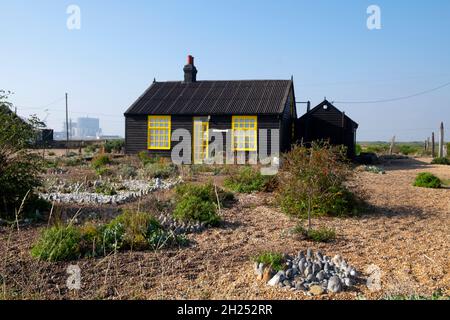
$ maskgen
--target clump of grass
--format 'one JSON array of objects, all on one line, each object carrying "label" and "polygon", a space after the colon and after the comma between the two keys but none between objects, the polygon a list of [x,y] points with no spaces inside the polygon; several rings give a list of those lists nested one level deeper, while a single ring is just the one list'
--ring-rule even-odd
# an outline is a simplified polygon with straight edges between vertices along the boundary
[{"label": "clump of grass", "polygon": [[434,158],[431,163],[431,164],[446,165],[450,165],[450,159],[446,157],[437,157],[439,158]]},{"label": "clump of grass", "polygon": [[439,188],[443,185],[440,179],[431,173],[423,172],[424,173],[419,173],[416,178],[413,185],[417,187],[428,188]]},{"label": "clump of grass", "polygon": [[272,268],[272,269],[276,271],[280,271],[284,269],[284,259],[283,255],[279,253],[269,252],[264,252],[253,258],[254,262],[261,263]]},{"label": "clump of grass", "polygon": [[336,233],[334,229],[323,227],[316,229],[308,229],[304,228],[301,224],[299,224],[294,228],[293,232],[298,235],[307,240],[324,243],[334,241],[336,238]]},{"label": "clump of grass", "polygon": [[261,174],[259,170],[256,169],[249,166],[245,166],[241,168],[234,172],[230,172],[230,174],[224,181],[224,185],[228,188],[236,192],[243,193],[251,193],[257,191],[262,191],[270,178]]},{"label": "clump of grass", "polygon": [[44,230],[40,238],[31,251],[32,256],[45,261],[58,261],[77,259],[81,253],[80,243],[82,238],[82,235],[79,229],[70,225],[68,226],[55,226],[49,229]]}]

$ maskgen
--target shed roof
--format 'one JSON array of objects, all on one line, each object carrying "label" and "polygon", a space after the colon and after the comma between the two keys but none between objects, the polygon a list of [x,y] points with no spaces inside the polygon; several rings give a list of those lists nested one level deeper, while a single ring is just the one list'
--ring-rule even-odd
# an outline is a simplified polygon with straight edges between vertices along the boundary
[{"label": "shed roof", "polygon": [[187,83],[183,82],[155,82],[130,106],[125,115],[198,115],[251,114],[281,114],[285,107],[292,84],[292,80],[235,80],[233,81],[199,81]]},{"label": "shed roof", "polygon": [[[331,103],[327,100],[325,98],[325,100],[299,118],[299,121],[304,120],[305,120],[308,115],[321,114],[318,116],[322,116],[323,114],[324,107],[327,106],[327,112],[334,113],[340,116],[344,113],[337,108]],[[360,125],[353,120],[345,114],[345,119],[346,123],[351,123],[356,129]]]}]

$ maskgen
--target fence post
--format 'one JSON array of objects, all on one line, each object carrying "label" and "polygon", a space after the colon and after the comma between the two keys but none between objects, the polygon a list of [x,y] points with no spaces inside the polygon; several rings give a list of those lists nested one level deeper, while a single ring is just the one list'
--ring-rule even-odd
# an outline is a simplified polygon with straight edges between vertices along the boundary
[{"label": "fence post", "polygon": [[440,126],[439,143],[439,156],[440,158],[444,157],[444,125],[442,121]]},{"label": "fence post", "polygon": [[393,153],[395,142],[395,138],[397,137],[393,136],[393,138],[392,138],[390,147],[389,154],[392,155]]},{"label": "fence post", "polygon": [[435,136],[433,131],[431,141],[432,146],[431,151],[432,149],[432,158],[435,158]]}]

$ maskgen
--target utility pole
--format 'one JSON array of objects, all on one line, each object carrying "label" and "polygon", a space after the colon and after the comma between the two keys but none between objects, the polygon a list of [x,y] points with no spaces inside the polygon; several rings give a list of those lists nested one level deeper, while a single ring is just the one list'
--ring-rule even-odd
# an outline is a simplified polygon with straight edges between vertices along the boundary
[{"label": "utility pole", "polygon": [[69,142],[69,131],[68,114],[68,93],[65,94],[66,110],[66,154],[68,154]]},{"label": "utility pole", "polygon": [[431,149],[432,157],[434,160],[435,156],[435,136],[433,131],[432,133],[431,142],[432,146],[431,146],[432,148]]},{"label": "utility pole", "polygon": [[444,125],[442,121],[440,127],[439,144],[439,156],[440,158],[444,157]]}]

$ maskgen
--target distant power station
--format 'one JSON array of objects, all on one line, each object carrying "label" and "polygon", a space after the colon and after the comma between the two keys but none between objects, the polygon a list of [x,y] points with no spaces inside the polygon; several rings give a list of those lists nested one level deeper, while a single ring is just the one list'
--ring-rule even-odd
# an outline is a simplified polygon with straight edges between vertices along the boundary
[{"label": "distant power station", "polygon": [[[109,138],[102,135],[102,130],[100,127],[100,118],[80,117],[75,121],[69,120],[68,130],[69,132],[69,138],[72,140],[89,140]],[[55,133],[55,140],[66,140],[66,122],[64,122],[61,132]]]},{"label": "distant power station", "polygon": [[77,119],[77,123],[73,124],[75,125],[75,137],[84,138],[90,138],[97,137],[101,135],[100,123],[98,118],[93,118],[83,117]]}]

